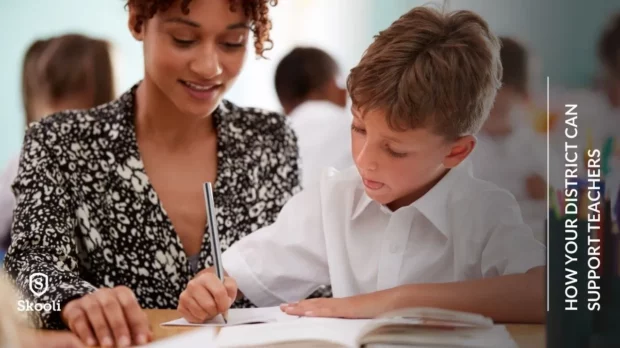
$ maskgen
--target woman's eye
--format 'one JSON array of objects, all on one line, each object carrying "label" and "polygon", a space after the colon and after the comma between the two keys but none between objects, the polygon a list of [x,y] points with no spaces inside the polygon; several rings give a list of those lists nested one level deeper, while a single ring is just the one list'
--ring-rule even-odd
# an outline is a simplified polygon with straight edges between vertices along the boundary
[{"label": "woman's eye", "polygon": [[245,38],[244,35],[239,35],[232,40],[228,40],[224,41],[223,45],[231,48],[243,47],[245,42]]},{"label": "woman's eye", "polygon": [[237,48],[245,46],[242,44],[244,43],[237,43],[225,42],[223,45],[230,48]]},{"label": "woman's eye", "polygon": [[189,46],[195,42],[195,40],[187,40],[179,39],[175,37],[173,37],[174,42],[178,45],[184,47]]}]

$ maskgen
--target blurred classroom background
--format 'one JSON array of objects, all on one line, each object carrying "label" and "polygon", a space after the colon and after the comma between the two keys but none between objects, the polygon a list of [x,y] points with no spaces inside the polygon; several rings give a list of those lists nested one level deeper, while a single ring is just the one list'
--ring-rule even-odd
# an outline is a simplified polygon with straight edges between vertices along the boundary
[{"label": "blurred classroom background", "polygon": [[[113,44],[117,94],[122,93],[143,76],[141,45],[132,38],[127,28],[127,14],[122,0],[60,0],[52,1],[30,0],[2,0],[0,4],[0,30],[3,34],[0,62],[0,74],[3,78],[0,88],[0,104],[3,108],[0,118],[0,169],[18,151],[22,142],[24,126],[20,84],[20,71],[25,50],[34,40],[67,33],[81,33],[108,40]],[[272,12],[274,49],[267,53],[268,60],[257,59],[250,53],[242,74],[227,98],[241,105],[261,107],[277,111],[280,107],[273,85],[273,75],[279,59],[297,45],[311,45],[324,49],[337,59],[344,73],[353,67],[376,33],[409,9],[430,2],[417,0],[282,0]],[[544,76],[550,75],[555,87],[581,88],[593,86],[599,70],[596,54],[596,41],[609,15],[620,8],[617,2],[597,0],[593,2],[552,0],[489,1],[485,0],[446,0],[431,2],[452,9],[471,9],[481,14],[498,34],[517,37],[528,46],[536,62],[531,81],[533,90],[544,90]]]}]

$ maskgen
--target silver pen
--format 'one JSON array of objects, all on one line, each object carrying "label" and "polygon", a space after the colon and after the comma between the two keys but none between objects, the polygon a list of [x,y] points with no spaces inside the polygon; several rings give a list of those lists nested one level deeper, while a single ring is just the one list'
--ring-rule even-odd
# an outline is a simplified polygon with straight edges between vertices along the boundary
[{"label": "silver pen", "polygon": [[[219,236],[217,227],[217,223],[215,215],[215,208],[212,184],[209,182],[204,183],[204,193],[208,225],[210,235],[211,247],[211,254],[217,277],[224,283],[224,272],[221,257],[221,251],[219,243]],[[228,310],[221,314],[226,324],[228,321]]]}]

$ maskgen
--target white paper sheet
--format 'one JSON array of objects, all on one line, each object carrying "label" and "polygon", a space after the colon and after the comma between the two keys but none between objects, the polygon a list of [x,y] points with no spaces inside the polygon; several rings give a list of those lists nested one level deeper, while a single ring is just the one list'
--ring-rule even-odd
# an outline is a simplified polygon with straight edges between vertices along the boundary
[{"label": "white paper sheet", "polygon": [[161,324],[161,326],[199,326],[203,327],[224,326],[231,326],[244,324],[263,323],[269,323],[289,321],[298,319],[299,317],[289,315],[281,311],[279,307],[266,307],[264,308],[250,308],[230,309],[228,315],[228,324],[224,323],[222,316],[220,315],[205,323],[201,324],[193,324],[188,322],[182,318],[171,321]]}]

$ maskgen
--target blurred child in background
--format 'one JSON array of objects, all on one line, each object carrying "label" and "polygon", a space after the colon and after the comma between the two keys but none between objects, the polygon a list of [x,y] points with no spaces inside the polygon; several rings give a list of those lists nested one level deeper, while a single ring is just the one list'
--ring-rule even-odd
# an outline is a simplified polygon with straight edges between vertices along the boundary
[{"label": "blurred child in background", "polygon": [[289,116],[290,122],[298,138],[301,163],[302,183],[303,188],[309,187],[317,183],[323,170],[328,167],[334,167],[338,169],[344,169],[353,165],[353,160],[351,154],[351,142],[349,129],[351,125],[351,115],[346,111],[347,95],[346,90],[338,85],[337,81],[339,70],[337,63],[329,54],[317,48],[307,47],[299,47],[294,49],[281,60],[276,70],[275,79],[275,86],[277,94],[285,114]]},{"label": "blurred child in background", "polygon": [[547,158],[545,141],[522,121],[527,117],[526,106],[529,96],[529,73],[528,52],[522,44],[512,38],[501,37],[500,57],[503,68],[502,86],[499,90],[489,117],[478,135],[479,142],[472,155],[476,177],[492,182],[513,194],[519,203],[524,220],[532,229],[536,238],[544,242],[546,209],[546,162]]},{"label": "blurred child in background", "polygon": [[[68,34],[34,42],[28,49],[25,55],[22,71],[22,92],[26,126],[54,112],[69,109],[85,109],[111,101],[114,97],[114,81],[109,42],[76,34]],[[10,187],[17,174],[19,157],[17,153],[0,174],[0,252],[7,249],[10,242],[10,230],[15,200]]]}]

